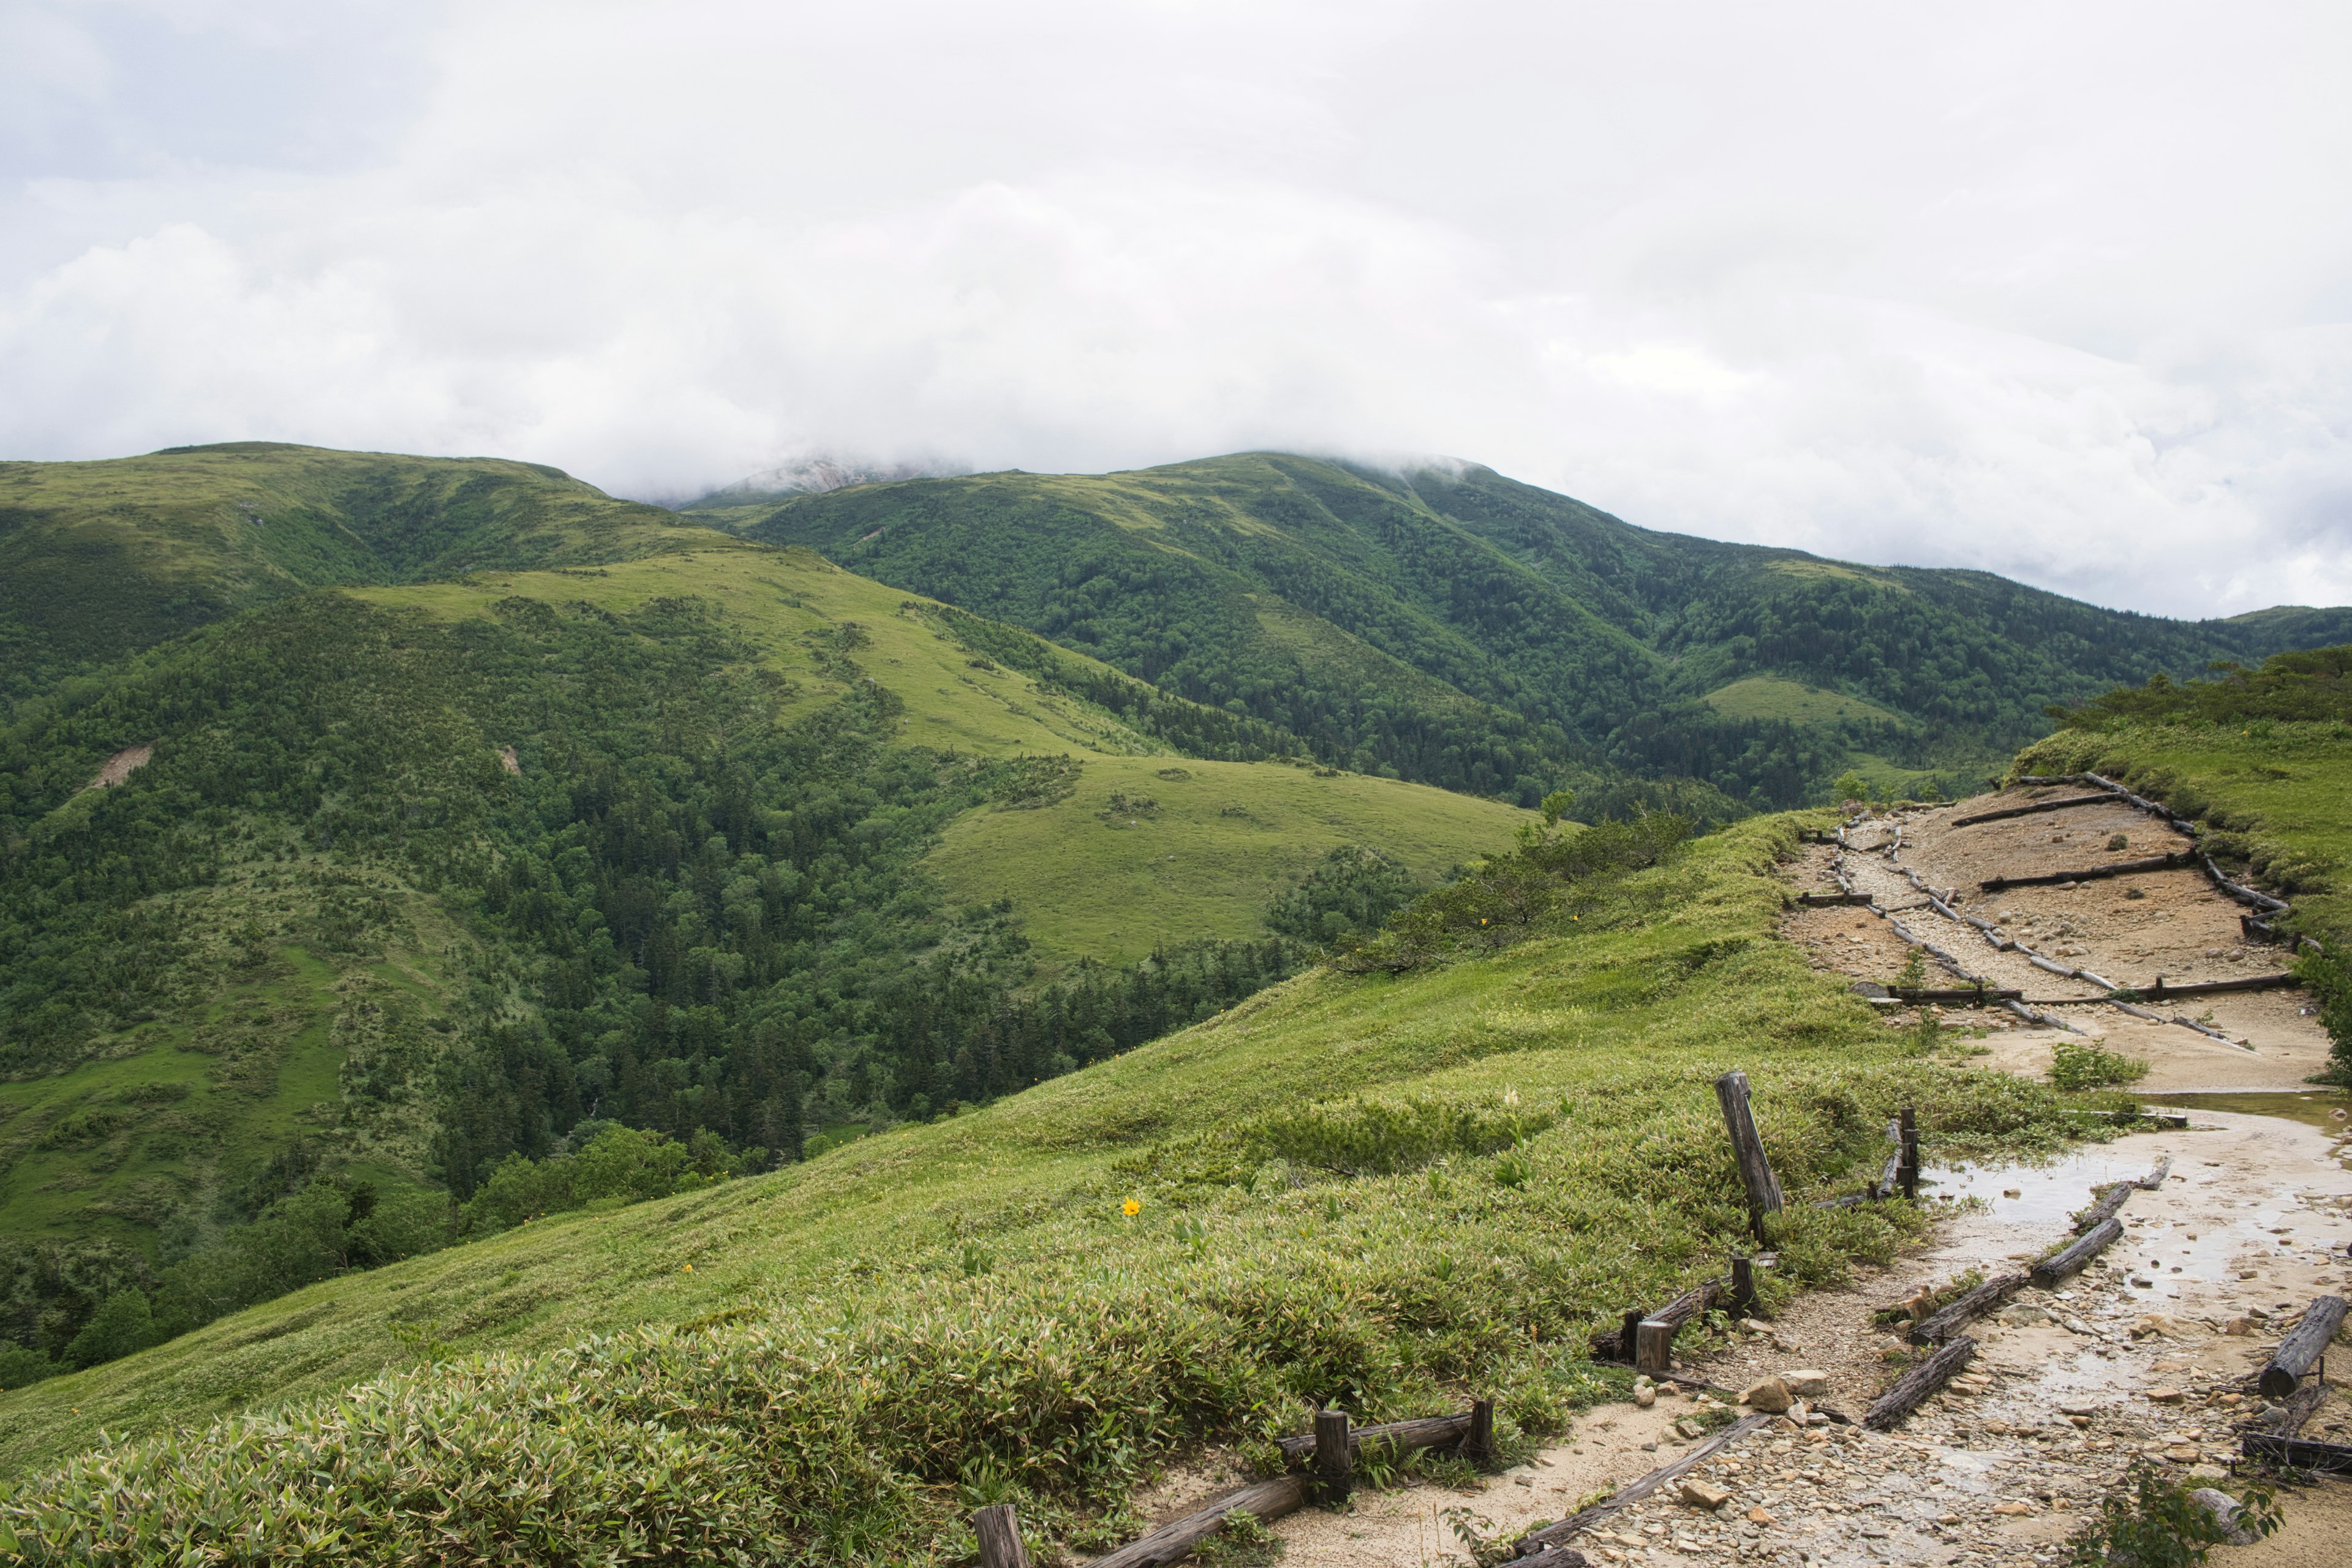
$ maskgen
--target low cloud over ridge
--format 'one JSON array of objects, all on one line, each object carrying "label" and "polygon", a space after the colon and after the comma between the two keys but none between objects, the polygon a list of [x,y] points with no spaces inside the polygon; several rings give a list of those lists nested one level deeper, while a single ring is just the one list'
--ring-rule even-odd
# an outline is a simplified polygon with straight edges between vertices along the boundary
[{"label": "low cloud over ridge", "polygon": [[1996,6],[1958,21],[1862,5],[1653,7],[1182,3],[805,6],[483,4],[450,8],[31,3],[0,19],[0,456],[74,458],[242,437],[549,460],[620,492],[677,498],[823,455],[854,467],[1116,468],[1259,446],[1364,454],[1446,451],[1581,497],[1643,524],[1869,560],[1984,566],[2107,604],[2189,615],[2352,598],[2351,110],[2336,89],[2352,25],[2336,7]]}]

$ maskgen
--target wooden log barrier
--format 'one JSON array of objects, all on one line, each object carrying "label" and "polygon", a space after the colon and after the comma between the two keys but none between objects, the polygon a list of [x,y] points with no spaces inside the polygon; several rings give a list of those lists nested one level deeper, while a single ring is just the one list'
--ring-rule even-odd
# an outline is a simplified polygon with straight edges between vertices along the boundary
[{"label": "wooden log barrier", "polygon": [[2301,984],[2299,977],[2290,973],[2282,972],[2235,979],[2168,985],[2161,976],[2139,994],[2148,1000],[2165,1000],[2177,997],[2204,995],[2295,987]]},{"label": "wooden log barrier", "polygon": [[2137,1183],[2123,1180],[2109,1185],[2095,1204],[2076,1215],[2074,1227],[2075,1234],[2080,1235],[2115,1217],[2137,1188]]},{"label": "wooden log barrier", "polygon": [[2136,1179],[2132,1184],[2143,1191],[2159,1191],[2171,1172],[2172,1159],[2167,1156],[2158,1163],[2147,1176]]},{"label": "wooden log barrier", "polygon": [[1029,1568],[1029,1562],[1019,1530],[1017,1513],[1012,1504],[999,1504],[981,1509],[972,1515],[971,1523],[978,1542],[979,1554],[982,1568]]},{"label": "wooden log barrier", "polygon": [[2030,1280],[2024,1272],[2014,1272],[1991,1279],[1960,1296],[1907,1331],[1907,1336],[1913,1344],[1927,1345],[1945,1342],[1973,1319],[1995,1309]]},{"label": "wooden log barrier", "polygon": [[2197,859],[2193,852],[2182,852],[2082,869],[2018,877],[1998,877],[1979,881],[1979,886],[1983,892],[1996,892],[2011,888],[2057,885],[2194,867]]},{"label": "wooden log barrier", "polygon": [[1178,1561],[1221,1527],[1227,1515],[1244,1511],[1265,1522],[1298,1510],[1306,1502],[1306,1484],[1299,1477],[1286,1476],[1239,1489],[1087,1564],[1085,1568],[1153,1568]]},{"label": "wooden log barrier", "polygon": [[2326,1384],[2315,1381],[2304,1385],[2284,1401],[2278,1414],[2258,1433],[2247,1433],[2241,1440],[2243,1456],[2276,1466],[2337,1474],[2352,1474],[2352,1446],[2299,1438],[2300,1429],[2329,1394]]},{"label": "wooden log barrier", "polygon": [[1970,1362],[1979,1345],[1972,1337],[1961,1336],[1949,1341],[1904,1374],[1893,1388],[1873,1404],[1861,1424],[1870,1430],[1887,1431],[1899,1425]]},{"label": "wooden log barrier", "polygon": [[[1417,1418],[1389,1424],[1348,1427],[1348,1439],[1352,1454],[1384,1447],[1396,1451],[1438,1447],[1465,1439],[1475,1427],[1476,1405],[1472,1411],[1451,1415]],[[1278,1445],[1288,1460],[1297,1461],[1319,1454],[1318,1439],[1322,1426],[1319,1414],[1316,1432],[1280,1439]],[[1326,1412],[1320,1415],[1344,1414],[1340,1412]]]},{"label": "wooden log barrier", "polygon": [[2106,795],[2091,795],[1988,811],[1953,819],[1948,826],[1955,828],[2087,805],[2114,804],[2114,796]]},{"label": "wooden log barrier", "polygon": [[1719,1105],[1731,1142],[1748,1203],[1751,1225],[1761,1240],[1764,1215],[1780,1212],[1785,1205],[1781,1189],[1769,1165],[1753,1119],[1748,1081],[1744,1071],[1733,1070],[1715,1081]]},{"label": "wooden log barrier", "polygon": [[1776,1417],[1759,1414],[1745,1416],[1672,1462],[1656,1468],[1617,1490],[1607,1500],[1559,1522],[1528,1533],[1519,1540],[1520,1556],[1509,1562],[1508,1568],[1535,1568],[1535,1564],[1550,1561],[1538,1555],[1559,1547],[1619,1511],[1675,1480],[1715,1456],[1721,1449]]},{"label": "wooden log barrier", "polygon": [[2259,1376],[2258,1388],[2263,1396],[2276,1400],[2294,1393],[2303,1378],[2320,1359],[2344,1322],[2348,1304],[2342,1297],[2329,1295],[2318,1297],[2305,1311],[2297,1326],[2285,1336]]},{"label": "wooden log barrier", "polygon": [[2121,1237],[2123,1228],[2119,1221],[2110,1217],[2083,1235],[2060,1252],[2035,1263],[2030,1269],[2032,1283],[2047,1289],[2081,1270],[2093,1258]]}]

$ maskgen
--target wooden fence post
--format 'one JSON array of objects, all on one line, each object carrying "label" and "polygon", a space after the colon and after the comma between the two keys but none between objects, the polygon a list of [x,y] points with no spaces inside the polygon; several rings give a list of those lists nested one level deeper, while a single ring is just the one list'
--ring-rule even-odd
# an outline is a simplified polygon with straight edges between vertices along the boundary
[{"label": "wooden fence post", "polygon": [[980,1558],[983,1568],[1030,1568],[1020,1533],[1016,1511],[1012,1504],[998,1504],[981,1509],[972,1517],[972,1525],[978,1539]]},{"label": "wooden fence post", "polygon": [[1664,1376],[1672,1371],[1672,1342],[1680,1324],[1654,1320],[1644,1320],[1638,1327],[1637,1347],[1634,1362],[1636,1371]]},{"label": "wooden fence post", "polygon": [[1916,1108],[1905,1105],[1900,1110],[1900,1163],[1897,1173],[1898,1183],[1905,1198],[1916,1201],[1920,1173],[1920,1151]]},{"label": "wooden fence post", "polygon": [[1630,1364],[1635,1360],[1638,1347],[1638,1327],[1646,1315],[1645,1310],[1636,1308],[1625,1310],[1622,1316],[1621,1337],[1621,1358]]},{"label": "wooden fence post", "polygon": [[1462,1443],[1462,1455],[1474,1463],[1483,1466],[1491,1462],[1494,1457],[1494,1430],[1493,1404],[1490,1398],[1478,1398],[1472,1402],[1470,1427]]},{"label": "wooden fence post", "polygon": [[1740,1174],[1748,1194],[1752,1226],[1761,1240],[1763,1215],[1780,1212],[1784,1205],[1783,1194],[1765,1155],[1750,1109],[1748,1081],[1744,1071],[1735,1070],[1720,1077],[1715,1083],[1720,1107],[1737,1157]]},{"label": "wooden fence post", "polygon": [[1336,1406],[1317,1413],[1314,1421],[1314,1466],[1325,1506],[1335,1506],[1345,1501],[1352,1492],[1353,1463],[1349,1415],[1342,1409]]},{"label": "wooden fence post", "polygon": [[1729,1310],[1733,1318],[1753,1317],[1759,1304],[1755,1287],[1753,1260],[1748,1257],[1735,1256],[1730,1259],[1731,1296]]}]

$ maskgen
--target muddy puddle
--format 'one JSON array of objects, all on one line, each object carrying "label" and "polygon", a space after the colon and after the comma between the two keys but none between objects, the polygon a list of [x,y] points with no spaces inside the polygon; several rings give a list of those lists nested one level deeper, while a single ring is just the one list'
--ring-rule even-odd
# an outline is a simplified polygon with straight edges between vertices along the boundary
[{"label": "muddy puddle", "polygon": [[2148,1093],[2135,1096],[2144,1107],[2275,1118],[2330,1131],[2343,1130],[2352,1100],[2341,1092],[2315,1089],[2309,1092],[2199,1093]]}]

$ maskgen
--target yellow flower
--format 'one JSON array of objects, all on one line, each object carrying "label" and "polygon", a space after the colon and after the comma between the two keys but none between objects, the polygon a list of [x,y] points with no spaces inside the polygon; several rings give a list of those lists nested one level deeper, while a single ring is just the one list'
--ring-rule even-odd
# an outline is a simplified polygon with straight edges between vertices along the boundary
[{"label": "yellow flower", "polygon": [[1122,1212],[1128,1216],[1132,1217],[1139,1214],[1141,1206],[1139,1201],[1134,1198],[1129,1198],[1122,1204]]},{"label": "yellow flower", "polygon": [[689,1263],[683,1266],[682,1272],[689,1273],[693,1272],[693,1266]]}]

